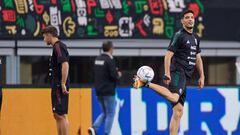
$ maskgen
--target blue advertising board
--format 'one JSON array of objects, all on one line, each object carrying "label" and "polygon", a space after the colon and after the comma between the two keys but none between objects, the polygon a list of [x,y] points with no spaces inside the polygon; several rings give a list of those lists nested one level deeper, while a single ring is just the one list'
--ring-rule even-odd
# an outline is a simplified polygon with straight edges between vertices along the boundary
[{"label": "blue advertising board", "polygon": [[[181,122],[179,131],[178,135],[240,135],[240,92],[239,88],[224,88],[210,87],[199,90],[201,89],[195,88],[187,88],[187,98],[184,107],[184,113]],[[116,113],[114,118],[114,122],[111,133],[113,135],[169,135],[169,124],[171,116],[172,110],[171,104],[162,97],[156,93],[149,89],[145,88],[141,89],[125,88],[117,88],[117,93],[116,98],[117,102]],[[97,101],[95,94],[95,90],[93,90],[92,106],[93,118],[94,121],[101,112],[100,107]],[[104,131],[102,126],[99,130],[100,133]]]}]

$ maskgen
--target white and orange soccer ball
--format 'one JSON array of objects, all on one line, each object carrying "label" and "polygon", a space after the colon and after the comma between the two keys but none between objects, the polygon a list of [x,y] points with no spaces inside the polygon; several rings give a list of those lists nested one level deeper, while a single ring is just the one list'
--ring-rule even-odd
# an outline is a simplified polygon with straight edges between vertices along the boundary
[{"label": "white and orange soccer ball", "polygon": [[134,78],[134,80],[133,87],[138,89],[139,88],[140,88],[147,84],[147,83],[152,81],[154,77],[154,72],[152,68],[148,66],[143,66],[139,68],[137,72],[137,74]]},{"label": "white and orange soccer ball", "polygon": [[153,80],[154,76],[154,72],[152,68],[148,66],[142,66],[138,69],[137,74],[137,75],[141,81],[146,82],[151,82]]}]

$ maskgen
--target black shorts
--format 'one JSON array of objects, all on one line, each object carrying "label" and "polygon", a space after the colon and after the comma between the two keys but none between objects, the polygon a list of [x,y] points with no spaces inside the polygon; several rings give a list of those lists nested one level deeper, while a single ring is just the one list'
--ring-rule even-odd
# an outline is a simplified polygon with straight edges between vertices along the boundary
[{"label": "black shorts", "polygon": [[[57,86],[53,88],[52,89],[51,93],[52,105],[52,109],[53,113],[55,113],[59,115],[69,114],[68,113],[68,100],[69,96],[68,94],[64,94],[63,95],[61,86]],[[69,91],[69,88],[66,89]]]},{"label": "black shorts", "polygon": [[173,105],[173,106],[177,104],[178,103],[182,104],[184,107],[184,103],[186,99],[186,82],[187,82],[185,73],[181,71],[175,71],[171,72],[171,82],[168,87],[169,90],[173,93],[177,93],[180,97],[178,102],[171,105]]}]

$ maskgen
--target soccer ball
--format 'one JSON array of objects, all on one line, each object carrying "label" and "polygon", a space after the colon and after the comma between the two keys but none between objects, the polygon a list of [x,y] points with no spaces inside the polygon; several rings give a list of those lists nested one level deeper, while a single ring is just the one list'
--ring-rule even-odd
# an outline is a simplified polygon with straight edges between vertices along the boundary
[{"label": "soccer ball", "polygon": [[149,82],[153,80],[154,76],[154,72],[152,68],[148,66],[143,66],[139,68],[137,72],[137,75],[140,79],[141,80],[145,82]]}]

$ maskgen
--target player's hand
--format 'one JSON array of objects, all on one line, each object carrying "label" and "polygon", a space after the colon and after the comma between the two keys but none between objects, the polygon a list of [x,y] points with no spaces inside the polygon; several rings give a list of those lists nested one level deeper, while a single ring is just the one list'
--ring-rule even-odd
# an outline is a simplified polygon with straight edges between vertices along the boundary
[{"label": "player's hand", "polygon": [[61,85],[62,89],[62,93],[65,94],[69,94],[69,93],[66,88],[66,85],[64,84]]},{"label": "player's hand", "polygon": [[134,75],[133,82],[134,80],[133,87],[137,89],[143,87],[146,83],[141,80],[140,79],[137,75]]},{"label": "player's hand", "polygon": [[198,81],[199,88],[203,88],[204,86],[204,79],[205,81],[204,77],[200,77]]},{"label": "player's hand", "polygon": [[163,77],[163,80],[164,84],[169,85],[171,81],[171,76],[167,74],[166,73]]},{"label": "player's hand", "polygon": [[119,78],[123,77],[122,76],[122,72],[121,71],[117,71]]}]

